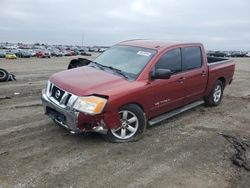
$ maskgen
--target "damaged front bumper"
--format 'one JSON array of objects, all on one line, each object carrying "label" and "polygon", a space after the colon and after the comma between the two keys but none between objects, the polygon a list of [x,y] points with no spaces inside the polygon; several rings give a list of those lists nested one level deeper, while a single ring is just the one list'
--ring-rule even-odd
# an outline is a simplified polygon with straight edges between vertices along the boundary
[{"label": "damaged front bumper", "polygon": [[[82,113],[78,112],[72,108],[73,101],[68,101],[72,103],[68,107],[67,105],[63,105],[54,100],[51,96],[49,92],[49,88],[47,88],[47,93],[45,89],[42,91],[42,95],[41,99],[43,104],[44,110],[46,115],[50,116],[57,124],[67,129],[72,133],[89,132],[97,132],[103,134],[107,134],[108,129],[107,129],[105,124],[103,120],[100,116],[95,117],[95,116],[86,115]],[[75,98],[77,97],[76,95]]]}]

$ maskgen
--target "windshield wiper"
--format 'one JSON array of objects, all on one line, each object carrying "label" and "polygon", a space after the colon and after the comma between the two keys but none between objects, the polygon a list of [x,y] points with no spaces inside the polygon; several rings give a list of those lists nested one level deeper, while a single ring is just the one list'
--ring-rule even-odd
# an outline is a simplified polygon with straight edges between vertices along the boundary
[{"label": "windshield wiper", "polygon": [[122,70],[115,68],[111,66],[102,65],[102,64],[95,62],[90,62],[96,65],[101,69],[104,70],[103,68],[107,68],[111,70],[116,72],[117,73],[121,75],[126,79],[130,79],[129,78]]},{"label": "windshield wiper", "polygon": [[92,63],[102,70],[104,70],[103,65],[100,64],[96,62],[92,61],[91,63]]},{"label": "windshield wiper", "polygon": [[125,79],[129,79],[129,78],[122,70],[115,68],[111,66],[107,66],[107,68],[108,68],[123,76]]}]

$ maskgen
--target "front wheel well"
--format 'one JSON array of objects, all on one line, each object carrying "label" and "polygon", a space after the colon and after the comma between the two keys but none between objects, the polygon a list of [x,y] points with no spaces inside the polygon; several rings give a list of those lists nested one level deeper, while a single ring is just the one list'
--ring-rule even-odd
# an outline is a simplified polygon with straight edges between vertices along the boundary
[{"label": "front wheel well", "polygon": [[138,104],[134,103],[128,103],[121,106],[119,114],[120,116],[120,126],[117,128],[108,130],[106,135],[105,136],[109,141],[114,142],[133,142],[138,140],[141,138],[144,131],[146,127],[146,121],[144,113],[141,109]]},{"label": "front wheel well", "polygon": [[127,103],[121,106],[119,109],[127,105],[136,105],[145,113],[143,106],[136,102],[130,102],[132,103]]}]

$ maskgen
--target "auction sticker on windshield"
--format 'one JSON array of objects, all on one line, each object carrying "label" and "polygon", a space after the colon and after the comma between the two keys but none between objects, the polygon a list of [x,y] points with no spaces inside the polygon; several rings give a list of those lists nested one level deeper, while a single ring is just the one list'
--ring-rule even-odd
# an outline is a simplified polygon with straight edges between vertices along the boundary
[{"label": "auction sticker on windshield", "polygon": [[151,54],[150,52],[140,51],[138,51],[137,54],[140,55],[149,57]]}]

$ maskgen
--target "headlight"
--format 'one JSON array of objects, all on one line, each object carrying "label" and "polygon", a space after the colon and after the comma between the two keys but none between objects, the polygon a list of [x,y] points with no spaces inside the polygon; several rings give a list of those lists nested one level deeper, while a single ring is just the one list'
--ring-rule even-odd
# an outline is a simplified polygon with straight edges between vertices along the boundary
[{"label": "headlight", "polygon": [[78,98],[75,103],[73,107],[75,110],[86,113],[93,114],[98,114],[102,113],[103,110],[107,102],[107,99],[99,97],[93,96],[89,96],[87,97],[78,97]]}]

